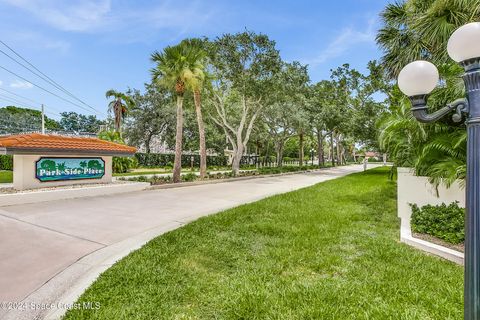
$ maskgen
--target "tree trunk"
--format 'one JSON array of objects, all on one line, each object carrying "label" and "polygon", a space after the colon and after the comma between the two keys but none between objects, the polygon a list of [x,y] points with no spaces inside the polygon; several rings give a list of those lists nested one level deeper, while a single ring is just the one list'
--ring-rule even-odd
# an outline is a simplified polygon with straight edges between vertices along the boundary
[{"label": "tree trunk", "polygon": [[180,182],[181,178],[181,167],[182,163],[181,159],[182,153],[183,128],[183,95],[178,95],[177,98],[176,122],[176,133],[175,154],[173,176],[173,182],[175,183]]},{"label": "tree trunk", "polygon": [[318,144],[317,148],[318,158],[318,165],[320,166],[324,166],[325,164],[324,153],[323,146],[323,142],[324,138],[321,130],[318,130],[317,133],[317,140]]},{"label": "tree trunk", "polygon": [[152,136],[153,138],[153,134],[151,133],[149,133],[146,138],[145,143],[146,153],[150,153],[151,151],[151,147],[150,147]]},{"label": "tree trunk", "polygon": [[206,161],[207,159],[206,152],[205,131],[201,108],[201,97],[200,93],[197,89],[194,93],[194,100],[196,113],[199,132],[199,136],[200,140],[199,142],[200,158],[200,177],[201,179],[205,178],[207,169],[207,165]]},{"label": "tree trunk", "polygon": [[299,165],[300,167],[303,166],[304,156],[304,133],[302,129],[299,134]]},{"label": "tree trunk", "polygon": [[278,142],[276,153],[277,153],[277,167],[281,167],[283,163],[283,153],[284,143],[282,142]]},{"label": "tree trunk", "polygon": [[340,165],[344,164],[341,158],[340,145],[340,134],[337,134],[336,136],[337,144],[336,142],[336,147],[337,163]]},{"label": "tree trunk", "polygon": [[266,166],[268,161],[267,157],[268,157],[270,150],[269,152],[270,147],[270,143],[267,139],[267,141],[265,149],[264,157],[262,165],[265,166]]},{"label": "tree trunk", "polygon": [[333,138],[334,133],[332,132],[330,133],[331,149],[331,156],[332,166],[335,166],[335,153],[334,140],[334,136]]},{"label": "tree trunk", "polygon": [[243,154],[244,147],[242,143],[241,142],[237,144],[237,150],[234,150],[234,155],[232,163],[232,171],[234,176],[236,176],[239,174],[241,158],[242,158]]}]

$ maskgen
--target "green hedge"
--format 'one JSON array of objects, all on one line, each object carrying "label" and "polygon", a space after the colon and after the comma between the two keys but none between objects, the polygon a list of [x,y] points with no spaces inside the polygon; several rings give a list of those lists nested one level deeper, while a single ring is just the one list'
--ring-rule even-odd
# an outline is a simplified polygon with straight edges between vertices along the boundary
[{"label": "green hedge", "polygon": [[13,170],[13,156],[11,155],[0,155],[0,170]]},{"label": "green hedge", "polygon": [[412,230],[415,232],[428,234],[451,243],[456,244],[463,242],[465,238],[464,224],[465,214],[465,209],[458,206],[458,202],[454,202],[447,206],[447,205],[443,203],[437,206],[427,205],[420,208],[414,204],[410,204],[412,211],[411,222]]},{"label": "green hedge", "polygon": [[[158,167],[173,166],[175,155],[173,154],[142,153],[136,153],[135,157],[138,161],[138,165],[144,167]],[[227,166],[227,156],[207,156],[207,166]],[[195,158],[194,159],[194,166],[199,168],[200,160],[200,155],[182,155],[182,167],[191,167],[191,157]]]}]

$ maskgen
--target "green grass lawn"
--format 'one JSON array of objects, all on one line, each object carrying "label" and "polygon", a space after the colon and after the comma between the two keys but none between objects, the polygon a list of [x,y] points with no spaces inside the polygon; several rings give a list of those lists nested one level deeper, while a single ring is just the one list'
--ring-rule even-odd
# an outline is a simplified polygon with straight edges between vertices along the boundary
[{"label": "green grass lawn", "polygon": [[431,256],[399,243],[399,224],[396,215],[396,184],[388,179],[389,168],[380,168],[322,183],[305,189],[273,197],[200,219],[181,228],[158,237],[116,264],[104,273],[80,298],[80,302],[93,301],[102,303],[99,310],[70,310],[65,319],[341,319],[463,319],[463,268],[450,262]]},{"label": "green grass lawn", "polygon": [[13,180],[13,172],[11,171],[6,171],[0,170],[0,183],[11,183]]}]

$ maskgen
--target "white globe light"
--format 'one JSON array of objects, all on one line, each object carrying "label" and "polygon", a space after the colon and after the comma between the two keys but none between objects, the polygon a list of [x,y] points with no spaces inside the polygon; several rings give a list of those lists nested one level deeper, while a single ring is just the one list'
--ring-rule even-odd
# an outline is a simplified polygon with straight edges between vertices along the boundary
[{"label": "white globe light", "polygon": [[457,29],[451,36],[448,42],[447,49],[448,53],[452,59],[458,62],[464,61],[469,59],[476,58],[480,57],[480,22],[474,22],[465,25]]},{"label": "white globe light", "polygon": [[437,86],[439,79],[439,74],[436,66],[427,61],[419,60],[408,64],[401,71],[398,77],[398,85],[400,89],[405,95],[409,96],[424,95],[429,93]]}]

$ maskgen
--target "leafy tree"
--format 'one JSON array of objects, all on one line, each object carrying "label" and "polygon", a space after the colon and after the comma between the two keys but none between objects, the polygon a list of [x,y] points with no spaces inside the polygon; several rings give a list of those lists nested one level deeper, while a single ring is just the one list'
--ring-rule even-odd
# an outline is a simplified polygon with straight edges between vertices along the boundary
[{"label": "leafy tree", "polygon": [[[13,134],[28,131],[41,131],[41,111],[25,108],[21,108],[13,106],[7,106],[3,108],[0,108],[0,134]],[[45,128],[48,130],[60,130],[60,124],[55,120],[45,116]]]},{"label": "leafy tree", "polygon": [[269,130],[269,134],[273,141],[275,148],[277,165],[281,167],[283,159],[283,153],[285,142],[296,134],[299,134],[299,157],[303,162],[303,139],[307,121],[305,117],[304,108],[307,102],[306,93],[307,95],[307,84],[309,81],[307,67],[297,62],[291,63],[283,63],[280,72],[277,73],[274,79],[274,90],[270,98],[271,102],[267,107],[262,117]]},{"label": "leafy tree", "polygon": [[274,77],[281,67],[279,54],[274,43],[265,35],[246,31],[241,33],[224,35],[211,42],[209,46],[210,68],[215,78],[210,93],[208,101],[212,108],[211,117],[224,131],[227,138],[233,149],[233,155],[232,170],[235,176],[239,171],[241,158],[249,141],[255,122],[261,113],[269,104],[274,84]]},{"label": "leafy tree", "polygon": [[66,131],[85,132],[95,133],[99,132],[102,125],[105,125],[105,121],[97,119],[96,115],[85,115],[74,112],[63,112],[59,114],[61,115],[60,124],[61,129]]},{"label": "leafy tree", "polygon": [[126,125],[125,134],[128,139],[129,143],[139,147],[144,146],[147,153],[150,153],[152,139],[155,137],[161,137],[166,138],[167,132],[174,128],[175,122],[175,111],[171,95],[168,91],[161,87],[151,84],[145,84],[145,93],[141,94],[139,90],[133,90],[129,92],[135,104],[135,108],[131,110],[126,120]]}]

